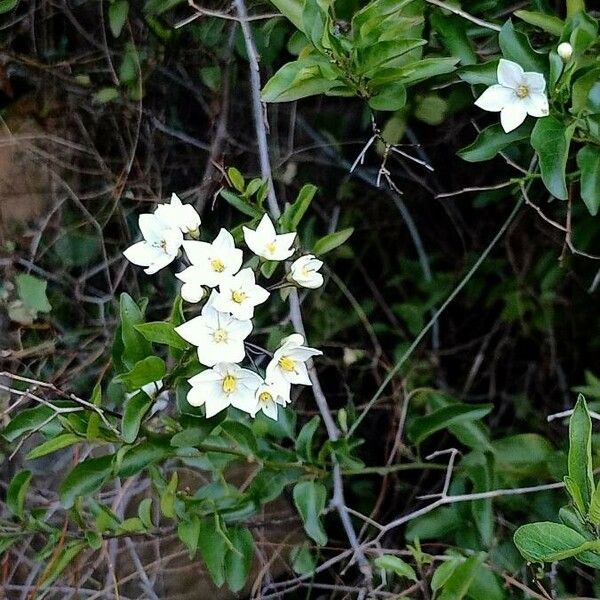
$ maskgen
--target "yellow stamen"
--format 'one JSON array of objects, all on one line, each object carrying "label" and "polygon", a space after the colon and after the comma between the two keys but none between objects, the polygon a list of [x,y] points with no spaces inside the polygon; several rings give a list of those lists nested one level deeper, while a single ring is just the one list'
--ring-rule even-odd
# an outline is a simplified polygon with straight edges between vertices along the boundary
[{"label": "yellow stamen", "polygon": [[213,271],[220,273],[224,271],[225,267],[224,263],[219,259],[217,258],[212,260],[211,260],[210,264]]},{"label": "yellow stamen", "polygon": [[222,383],[222,388],[224,393],[229,394],[233,393],[235,391],[237,383],[235,377],[229,374],[223,378]]},{"label": "yellow stamen", "polygon": [[527,85],[519,85],[516,91],[516,95],[520,98],[525,98],[529,96],[530,95],[530,91]]},{"label": "yellow stamen", "polygon": [[266,249],[269,254],[271,254],[275,253],[276,249],[276,244],[273,240],[273,242],[271,242],[266,245]]},{"label": "yellow stamen", "polygon": [[228,332],[224,329],[216,329],[213,334],[213,338],[216,343],[219,343],[226,342],[228,338]]},{"label": "yellow stamen", "polygon": [[285,371],[291,372],[295,371],[295,369],[296,361],[290,357],[288,356],[284,356],[279,359],[278,363],[281,368]]},{"label": "yellow stamen", "polygon": [[266,404],[272,401],[273,401],[273,399],[272,395],[268,392],[267,391],[263,391],[259,396],[259,401],[264,404]]},{"label": "yellow stamen", "polygon": [[231,297],[234,302],[238,304],[241,304],[247,298],[247,294],[241,290],[233,290],[232,293]]}]

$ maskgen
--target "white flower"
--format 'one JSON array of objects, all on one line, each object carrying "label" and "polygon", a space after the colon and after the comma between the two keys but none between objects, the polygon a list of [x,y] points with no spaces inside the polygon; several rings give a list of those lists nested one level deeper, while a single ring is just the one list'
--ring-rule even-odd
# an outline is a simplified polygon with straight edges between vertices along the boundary
[{"label": "white flower", "polygon": [[305,363],[309,358],[323,354],[318,350],[304,346],[304,338],[301,334],[295,333],[283,339],[280,346],[275,352],[273,358],[267,366],[266,370],[267,380],[272,381],[277,381],[281,379],[292,384],[296,384],[311,385],[307,369]]},{"label": "white flower", "polygon": [[565,63],[569,61],[573,53],[573,48],[571,44],[567,42],[563,42],[557,46],[557,53],[559,56]]},{"label": "white flower", "polygon": [[[221,229],[215,240],[211,243],[196,241],[184,241],[183,245],[185,252],[192,265],[176,275],[180,279],[189,285],[186,293],[191,296],[200,294],[198,288],[202,286],[215,287],[224,279],[238,272],[243,262],[243,255],[242,250],[235,248],[234,240],[231,234],[225,229]],[[196,287],[196,294],[193,293],[192,289]]]},{"label": "white flower", "polygon": [[475,104],[486,111],[499,112],[503,129],[507,133],[517,128],[525,119],[528,114],[535,117],[543,117],[549,114],[548,100],[545,91],[546,82],[542,74],[534,72],[525,72],[520,65],[504,59],[500,59],[497,71],[498,84],[492,85],[478,98]]},{"label": "white flower", "polygon": [[135,265],[147,267],[144,271],[148,274],[153,274],[169,264],[175,259],[183,242],[183,236],[180,230],[168,226],[153,214],[140,214],[138,223],[144,240],[134,244],[123,252],[125,257]]},{"label": "white flower", "polygon": [[225,409],[232,406],[249,413],[254,409],[255,401],[255,392],[263,381],[257,373],[240,367],[236,364],[228,363],[218,363],[211,369],[206,370],[190,378],[189,383],[193,386],[186,397],[190,405],[197,406],[205,405],[207,418],[211,417]]},{"label": "white flower", "polygon": [[246,268],[241,270],[238,274],[226,278],[219,285],[219,293],[214,302],[214,305],[217,310],[224,312],[230,312],[234,317],[244,320],[251,319],[254,314],[254,307],[266,301],[269,295],[269,292],[255,283],[255,275],[251,268]]},{"label": "white flower", "polygon": [[315,289],[323,285],[323,276],[318,272],[324,263],[311,254],[302,256],[292,263],[289,276],[292,281],[305,288]]},{"label": "white flower", "polygon": [[200,315],[175,328],[176,332],[185,340],[197,347],[198,358],[201,364],[211,367],[218,363],[237,363],[242,361],[245,356],[244,341],[252,330],[252,322],[248,320],[239,320],[227,313],[218,312],[213,306],[217,295],[214,291],[202,310]]},{"label": "white flower", "polygon": [[192,303],[197,303],[201,301],[206,294],[206,290],[201,286],[192,281],[184,283],[181,288],[180,293],[182,298],[186,301]]},{"label": "white flower", "polygon": [[272,222],[266,213],[262,218],[256,230],[243,227],[244,238],[248,247],[257,255],[263,258],[274,261],[280,261],[288,259],[294,252],[292,245],[296,237],[296,233],[277,234]]},{"label": "white flower", "polygon": [[155,211],[155,215],[166,224],[173,228],[179,229],[185,234],[194,234],[198,232],[201,222],[200,216],[191,204],[183,204],[177,195],[173,192],[170,203],[159,204]]},{"label": "white flower", "polygon": [[261,410],[265,415],[274,420],[277,420],[278,412],[278,404],[284,406],[290,402],[290,391],[291,387],[289,383],[282,379],[275,382],[266,382],[262,383],[255,393],[255,405],[253,409],[250,413],[253,418]]}]

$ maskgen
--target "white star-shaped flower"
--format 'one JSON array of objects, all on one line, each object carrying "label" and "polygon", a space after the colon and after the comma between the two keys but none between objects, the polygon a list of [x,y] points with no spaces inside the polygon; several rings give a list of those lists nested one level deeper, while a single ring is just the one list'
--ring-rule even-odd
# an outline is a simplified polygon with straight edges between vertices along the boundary
[{"label": "white star-shaped flower", "polygon": [[159,204],[155,211],[155,215],[162,221],[170,227],[180,229],[183,234],[194,234],[198,232],[201,222],[200,216],[191,204],[183,204],[177,195],[173,192],[170,203]]},{"label": "white star-shaped flower", "polygon": [[549,114],[548,100],[545,92],[546,82],[542,74],[535,72],[525,72],[521,66],[509,60],[500,59],[497,71],[498,84],[492,85],[476,100],[475,104],[486,111],[499,112],[502,126],[507,133],[517,128],[525,119],[527,115],[535,117],[543,117]]},{"label": "white star-shaped flower", "polygon": [[323,285],[323,276],[318,272],[324,263],[311,254],[302,256],[293,262],[290,268],[290,272],[289,276],[291,280],[300,286],[311,289],[316,289]]},{"label": "white star-shaped flower", "polygon": [[153,214],[141,214],[138,221],[140,230],[144,239],[132,245],[123,252],[124,256],[135,265],[146,267],[145,272],[149,274],[153,274],[171,263],[176,257],[183,242],[183,233],[178,229],[170,227]]},{"label": "white star-shaped flower", "polygon": [[205,406],[207,419],[232,406],[249,413],[254,409],[256,391],[262,382],[261,377],[256,373],[232,363],[217,363],[212,369],[208,369],[190,378],[189,382],[192,387],[187,396],[188,403],[193,406]]},{"label": "white star-shaped flower", "polygon": [[190,320],[175,328],[176,332],[185,340],[197,347],[198,358],[201,364],[211,367],[218,363],[239,363],[244,359],[245,355],[244,341],[252,330],[252,322],[248,320],[239,320],[229,314],[217,311],[214,307],[214,302],[217,295],[214,291],[208,301],[201,311],[201,315]]},{"label": "white star-shaped flower", "polygon": [[237,273],[242,265],[243,259],[242,250],[236,248],[232,235],[226,229],[222,229],[212,243],[197,241],[186,241],[182,243],[187,256],[192,265],[176,275],[184,283],[185,291],[182,286],[182,297],[185,293],[184,299],[193,302],[195,298],[201,299],[203,295],[202,286],[215,287],[224,279]]},{"label": "white star-shaped flower", "polygon": [[305,346],[304,345],[304,338],[301,334],[295,333],[283,339],[280,346],[275,352],[273,358],[267,366],[266,370],[267,380],[272,381],[277,381],[281,379],[291,384],[296,384],[311,385],[310,380],[305,362],[313,356],[322,355],[321,351]]},{"label": "white star-shaped flower", "polygon": [[296,233],[277,234],[273,224],[268,215],[266,213],[262,218],[256,230],[243,227],[244,238],[248,247],[258,256],[273,261],[280,261],[288,259],[294,252],[292,245],[296,237]]},{"label": "white star-shaped flower", "polygon": [[219,285],[219,293],[214,302],[214,307],[221,312],[229,312],[238,319],[245,320],[251,319],[254,314],[254,307],[266,301],[269,296],[269,292],[265,289],[255,283],[255,275],[251,268],[245,268],[235,275],[225,278]]},{"label": "white star-shaped flower", "polygon": [[263,382],[256,391],[255,396],[255,405],[250,414],[254,418],[259,411],[262,411],[265,415],[274,420],[278,419],[278,405],[284,406],[291,402],[290,395],[291,385],[281,378],[280,380],[272,382]]}]

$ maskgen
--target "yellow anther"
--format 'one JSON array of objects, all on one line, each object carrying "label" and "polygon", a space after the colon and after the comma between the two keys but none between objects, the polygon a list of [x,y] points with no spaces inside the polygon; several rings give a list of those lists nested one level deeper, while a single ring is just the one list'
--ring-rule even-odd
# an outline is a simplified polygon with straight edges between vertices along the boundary
[{"label": "yellow anther", "polygon": [[224,393],[229,394],[233,393],[236,388],[237,382],[235,377],[231,375],[226,375],[222,381],[222,388]]},{"label": "yellow anther", "polygon": [[263,391],[259,396],[259,401],[264,404],[271,402],[273,399],[272,395],[268,392],[267,391]]},{"label": "yellow anther", "polygon": [[212,260],[211,260],[210,264],[213,271],[220,273],[224,271],[225,267],[224,263],[219,259],[217,258]]},{"label": "yellow anther", "polygon": [[269,254],[271,254],[275,253],[277,247],[275,241],[271,242],[266,245],[266,249]]},{"label": "yellow anther", "polygon": [[278,363],[281,368],[285,371],[291,372],[295,371],[295,369],[296,361],[290,357],[288,356],[284,356],[279,359]]},{"label": "yellow anther", "polygon": [[238,304],[241,304],[247,298],[247,294],[241,290],[233,290],[231,296],[232,300]]},{"label": "yellow anther", "polygon": [[516,94],[519,98],[525,98],[529,96],[530,95],[530,91],[527,85],[521,85],[517,87]]},{"label": "yellow anther", "polygon": [[219,343],[226,342],[228,338],[228,334],[226,330],[224,329],[216,329],[213,334],[213,338],[216,343]]}]

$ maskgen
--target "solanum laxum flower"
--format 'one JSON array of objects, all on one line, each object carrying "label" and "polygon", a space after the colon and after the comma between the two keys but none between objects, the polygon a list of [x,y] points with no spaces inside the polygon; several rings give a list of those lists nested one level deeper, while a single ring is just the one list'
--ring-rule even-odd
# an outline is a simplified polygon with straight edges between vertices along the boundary
[{"label": "solanum laxum flower", "polygon": [[271,261],[280,261],[288,259],[294,252],[292,245],[296,237],[296,233],[277,234],[274,225],[266,213],[262,218],[256,230],[243,227],[244,238],[248,247],[258,256]]},{"label": "solanum laxum flower", "polygon": [[262,383],[256,391],[255,396],[256,403],[251,413],[252,418],[260,411],[273,420],[277,420],[278,414],[278,405],[286,406],[291,401],[290,396],[291,387],[289,383],[282,379],[275,381]]},{"label": "solanum laxum flower", "polygon": [[322,355],[321,351],[303,345],[306,342],[301,334],[295,333],[283,339],[280,346],[275,352],[273,358],[267,366],[266,370],[267,380],[272,381],[277,381],[281,379],[291,384],[296,384],[311,385],[311,383],[305,362],[314,356]]},{"label": "solanum laxum flower", "polygon": [[168,226],[180,229],[182,233],[192,235],[197,235],[201,222],[200,216],[191,204],[183,204],[177,195],[173,192],[170,203],[159,204],[155,211],[155,215]]},{"label": "solanum laxum flower", "polygon": [[254,272],[249,268],[245,268],[235,275],[225,278],[219,285],[219,293],[214,302],[214,307],[221,312],[229,312],[235,317],[242,320],[252,319],[254,312],[254,307],[266,301],[269,295],[267,290],[256,284]]},{"label": "solanum laxum flower", "polygon": [[311,254],[302,256],[293,262],[290,268],[289,279],[293,282],[302,287],[313,289],[320,288],[323,284],[323,276],[318,272],[324,263]]},{"label": "solanum laxum flower", "polygon": [[138,221],[140,230],[144,239],[132,245],[123,252],[124,256],[135,265],[146,267],[145,272],[149,274],[153,274],[168,265],[176,258],[183,241],[183,235],[180,229],[168,226],[154,214],[141,214]]},{"label": "solanum laxum flower", "polygon": [[543,117],[549,114],[548,100],[545,92],[546,82],[542,74],[534,72],[525,72],[521,66],[509,60],[500,59],[497,71],[498,84],[491,85],[474,103],[482,109],[493,112],[500,112],[501,125],[507,133],[517,128],[525,120],[526,116]]},{"label": "solanum laxum flower", "polygon": [[253,411],[256,403],[255,398],[256,391],[262,382],[262,378],[256,373],[232,363],[217,363],[212,369],[208,369],[190,378],[189,382],[192,387],[187,396],[188,403],[193,406],[205,406],[207,419],[232,406],[249,413]]},{"label": "solanum laxum flower", "polygon": [[211,367],[218,363],[239,363],[244,359],[245,355],[244,341],[252,331],[252,322],[248,320],[240,320],[227,313],[218,312],[213,306],[217,295],[214,291],[202,310],[200,315],[175,328],[176,332],[185,340],[197,347],[198,358],[201,364]]},{"label": "solanum laxum flower", "polygon": [[199,290],[202,286],[215,287],[222,281],[238,272],[243,262],[243,255],[242,250],[236,248],[232,235],[226,229],[222,229],[212,243],[197,241],[183,241],[183,247],[192,265],[176,275],[187,285],[186,294],[191,297],[201,295]]}]

